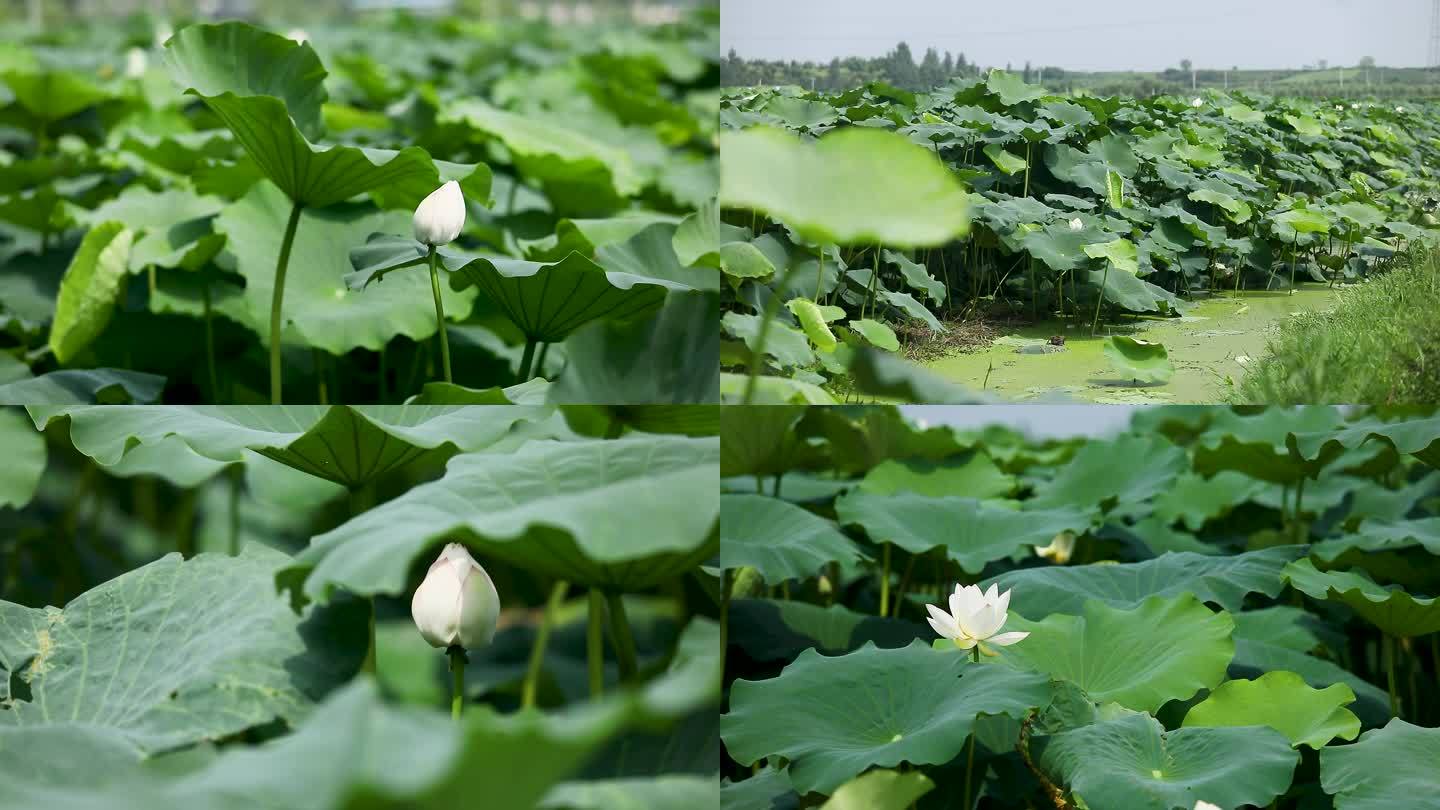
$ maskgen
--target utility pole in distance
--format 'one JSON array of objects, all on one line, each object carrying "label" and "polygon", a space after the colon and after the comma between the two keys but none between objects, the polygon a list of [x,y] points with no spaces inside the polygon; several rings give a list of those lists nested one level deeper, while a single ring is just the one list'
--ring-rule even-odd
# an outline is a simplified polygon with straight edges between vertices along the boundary
[{"label": "utility pole in distance", "polygon": [[1432,68],[1440,67],[1440,0],[1432,0],[1432,15],[1427,62],[1427,66]]}]

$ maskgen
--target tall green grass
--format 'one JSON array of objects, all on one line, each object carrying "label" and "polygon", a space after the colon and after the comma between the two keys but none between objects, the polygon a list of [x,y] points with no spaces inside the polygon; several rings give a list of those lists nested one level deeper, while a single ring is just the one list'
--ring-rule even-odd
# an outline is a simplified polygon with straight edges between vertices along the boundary
[{"label": "tall green grass", "polygon": [[1335,404],[1440,403],[1440,248],[1429,245],[1415,245],[1394,260],[1396,267],[1343,293],[1340,304],[1329,312],[1304,314],[1284,323],[1269,344],[1266,356],[1255,364],[1231,397],[1235,402],[1286,404],[1321,403]]}]

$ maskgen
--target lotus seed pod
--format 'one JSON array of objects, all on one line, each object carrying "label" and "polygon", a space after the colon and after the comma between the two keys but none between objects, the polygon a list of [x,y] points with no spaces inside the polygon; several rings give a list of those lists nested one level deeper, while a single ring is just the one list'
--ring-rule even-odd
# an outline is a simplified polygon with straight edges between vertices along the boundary
[{"label": "lotus seed pod", "polygon": [[449,543],[430,567],[425,578],[416,590],[412,599],[412,616],[422,636],[434,647],[445,648],[456,646],[472,649],[487,645],[495,634],[500,608],[498,593],[488,575],[461,544]]}]

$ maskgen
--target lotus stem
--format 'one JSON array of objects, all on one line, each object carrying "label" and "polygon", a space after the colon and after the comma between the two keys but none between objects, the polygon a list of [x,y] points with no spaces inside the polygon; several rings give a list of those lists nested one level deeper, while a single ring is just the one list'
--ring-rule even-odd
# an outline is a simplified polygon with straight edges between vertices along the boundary
[{"label": "lotus stem", "polygon": [[568,582],[558,581],[554,586],[543,612],[540,625],[532,647],[522,691],[522,708],[529,708],[535,706],[539,675],[555,616],[564,599],[569,587]]},{"label": "lotus stem", "polygon": [[1293,533],[1294,541],[1296,544],[1303,542],[1305,532],[1302,511],[1302,503],[1306,477],[1302,475],[1297,483],[1293,513]]},{"label": "lotus stem", "polygon": [[1382,634],[1382,646],[1387,674],[1387,682],[1390,712],[1392,717],[1399,718],[1398,701],[1395,678],[1395,666],[1394,639],[1388,634]]},{"label": "lotus stem", "polygon": [[277,261],[274,283],[270,321],[270,364],[271,404],[283,404],[282,389],[281,349],[282,312],[286,272],[293,243],[303,207],[302,203],[296,202],[292,207],[282,241]]},{"label": "lotus stem", "polygon": [[817,280],[814,298],[814,303],[818,304],[823,284],[823,245],[817,244]]},{"label": "lotus stem", "polygon": [[527,337],[525,347],[522,356],[519,374],[519,380],[522,382],[528,381],[531,377],[532,366],[537,344],[537,340],[532,337]]},{"label": "lotus stem", "polygon": [[242,493],[244,468],[240,464],[231,469],[229,516],[229,556],[238,556],[240,547],[241,522],[240,507]]},{"label": "lotus stem", "polygon": [[1027,140],[1026,161],[1024,180],[1024,189],[1022,195],[1024,197],[1028,197],[1028,190],[1030,181],[1032,152],[1033,144]]},{"label": "lotus stem", "polygon": [[[967,746],[967,754],[965,784],[965,800],[963,806],[966,810],[973,808],[973,801],[974,793],[972,788],[976,729],[974,728],[973,723]],[[979,647],[978,643],[971,650],[971,662],[979,663]]]},{"label": "lotus stem", "polygon": [[547,342],[543,342],[539,344],[537,353],[534,361],[533,376],[540,377],[544,376],[545,359],[549,348],[552,344]]},{"label": "lotus stem", "polygon": [[444,380],[447,384],[453,382],[451,370],[451,366],[442,297],[439,283],[438,268],[439,259],[436,247],[432,245],[429,250],[429,266],[430,278],[437,320],[437,332],[441,355]]},{"label": "lotus stem", "polygon": [[728,642],[729,610],[734,577],[733,569],[725,568],[722,572],[720,587],[720,668],[723,676]]},{"label": "lotus stem", "polygon": [[1102,276],[1102,285],[1098,293],[1097,302],[1094,318],[1092,324],[1092,337],[1098,332],[1098,321],[1103,301],[1105,288],[1108,283],[1108,274],[1111,263],[1107,261],[1105,270]]},{"label": "lotus stem", "polygon": [[[765,355],[764,351],[772,322],[777,314],[781,296],[776,294],[771,296],[765,307],[749,363],[749,375],[742,401],[742,405],[749,405],[753,401]],[[787,270],[776,286],[778,290],[783,290],[794,272],[794,264]]]},{"label": "lotus stem", "polygon": [[882,568],[880,584],[881,588],[879,614],[882,618],[887,615],[889,602],[889,588],[891,553],[890,543],[882,543]]},{"label": "lotus stem", "polygon": [[209,284],[202,284],[202,296],[206,360],[208,379],[212,404],[219,404],[221,399],[219,388],[215,351],[212,306],[212,297]]},{"label": "lotus stem", "polygon": [[603,626],[605,607],[603,595],[597,588],[591,588],[589,592],[589,604],[587,634],[587,665],[591,698],[598,697],[603,693],[604,684],[603,637]]},{"label": "lotus stem", "polygon": [[621,682],[630,683],[634,681],[638,673],[635,643],[627,619],[622,596],[618,591],[605,594],[609,616],[612,639],[616,650]]},{"label": "lotus stem", "polygon": [[458,722],[461,718],[465,701],[465,682],[464,673],[467,657],[464,648],[457,645],[452,645],[447,649],[452,677],[452,693],[451,708],[452,718]]}]

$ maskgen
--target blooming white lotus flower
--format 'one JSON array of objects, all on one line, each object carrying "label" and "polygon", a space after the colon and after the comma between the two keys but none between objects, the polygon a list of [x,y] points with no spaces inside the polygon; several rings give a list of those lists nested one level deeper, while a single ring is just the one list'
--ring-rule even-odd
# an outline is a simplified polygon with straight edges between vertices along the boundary
[{"label": "blooming white lotus flower", "polygon": [[1343,105],[1338,104],[1334,106],[1337,111],[1342,111],[1345,109]]},{"label": "blooming white lotus flower", "polygon": [[1192,100],[1191,105],[1194,108],[1198,108],[1202,107],[1204,103],[1202,99],[1197,97]]},{"label": "blooming white lotus flower", "polygon": [[1193,810],[1223,810],[1221,807],[1209,802],[1201,800],[1197,800]]},{"label": "blooming white lotus flower", "polygon": [[429,195],[417,206],[412,219],[415,240],[432,246],[446,244],[454,240],[459,234],[464,225],[466,216],[465,201],[458,182],[453,180],[447,182]]},{"label": "blooming white lotus flower", "polygon": [[1076,536],[1074,532],[1066,530],[1058,533],[1046,547],[1037,547],[1035,551],[1036,555],[1062,565],[1068,562],[1072,555],[1075,545]]},{"label": "blooming white lotus flower", "polygon": [[500,611],[498,592],[485,570],[473,559],[464,546],[458,543],[448,543],[430,567],[425,578],[412,596],[412,616],[421,634],[433,647],[446,648],[455,646],[472,649],[487,645],[494,636]]},{"label": "blooming white lotus flower", "polygon": [[984,645],[1008,646],[1028,637],[1029,632],[998,633],[1006,619],[1012,590],[1000,595],[996,584],[984,592],[976,585],[964,586],[958,585],[947,601],[951,612],[946,612],[933,605],[927,605],[930,616],[927,620],[932,628],[943,637],[951,639],[958,648],[967,650],[979,646],[981,651],[993,655]]},{"label": "blooming white lotus flower", "polygon": [[148,66],[148,58],[147,54],[143,49],[136,47],[132,47],[126,51],[126,60],[125,75],[130,78],[138,78],[144,75]]},{"label": "blooming white lotus flower", "polygon": [[1403,106],[1397,106],[1394,110],[1398,113],[1404,113],[1405,111],[1405,107]]},{"label": "blooming white lotus flower", "polygon": [[1071,231],[1079,231],[1083,229],[1084,225],[1081,219],[1079,217],[1070,219],[1068,224]]},{"label": "blooming white lotus flower", "polygon": [[1351,105],[1351,109],[1353,110],[1357,110],[1361,107],[1359,103],[1352,103]]}]

